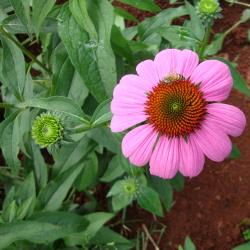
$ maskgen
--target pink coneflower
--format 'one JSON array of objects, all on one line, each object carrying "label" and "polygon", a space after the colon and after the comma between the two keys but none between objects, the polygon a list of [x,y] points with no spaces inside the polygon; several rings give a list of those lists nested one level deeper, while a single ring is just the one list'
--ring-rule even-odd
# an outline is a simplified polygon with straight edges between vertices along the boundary
[{"label": "pink coneflower", "polygon": [[232,88],[232,78],[228,66],[217,60],[208,60],[200,63],[197,54],[189,50],[166,49],[158,53],[154,60],[145,60],[136,66],[137,75],[133,74],[125,75],[114,90],[111,108],[113,115],[110,126],[113,132],[120,132],[138,125],[126,134],[122,142],[122,150],[125,157],[129,158],[130,162],[138,166],[143,166],[149,162],[151,174],[164,178],[173,178],[179,170],[185,176],[193,177],[200,173],[204,165],[205,155],[210,159],[217,162],[223,161],[231,152],[232,146],[229,136],[238,136],[243,132],[246,122],[245,116],[242,111],[231,105],[219,103],[227,98]]}]

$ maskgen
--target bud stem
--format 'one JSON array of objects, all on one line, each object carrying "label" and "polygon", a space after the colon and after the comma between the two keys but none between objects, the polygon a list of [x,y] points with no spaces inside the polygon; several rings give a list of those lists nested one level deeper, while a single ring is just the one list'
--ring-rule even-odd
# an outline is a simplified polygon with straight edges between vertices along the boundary
[{"label": "bud stem", "polygon": [[201,60],[204,60],[205,59],[204,54],[207,44],[208,44],[211,32],[211,24],[208,24],[206,28],[206,29],[205,33],[204,38],[198,51],[199,56]]},{"label": "bud stem", "polygon": [[34,62],[46,71],[46,72],[51,73],[49,69],[38,60],[37,59],[32,53],[28,50],[18,41],[9,34],[1,25],[0,27],[0,34],[1,34],[16,44],[17,48],[18,46],[20,50],[21,49],[23,53],[27,56]]}]

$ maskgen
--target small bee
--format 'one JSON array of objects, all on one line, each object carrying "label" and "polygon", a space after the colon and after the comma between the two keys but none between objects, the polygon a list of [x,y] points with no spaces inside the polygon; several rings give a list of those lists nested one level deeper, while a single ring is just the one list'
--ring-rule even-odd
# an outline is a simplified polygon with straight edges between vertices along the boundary
[{"label": "small bee", "polygon": [[186,79],[181,75],[177,73],[172,73],[170,74],[166,77],[163,79],[163,83],[170,84],[177,81]]}]

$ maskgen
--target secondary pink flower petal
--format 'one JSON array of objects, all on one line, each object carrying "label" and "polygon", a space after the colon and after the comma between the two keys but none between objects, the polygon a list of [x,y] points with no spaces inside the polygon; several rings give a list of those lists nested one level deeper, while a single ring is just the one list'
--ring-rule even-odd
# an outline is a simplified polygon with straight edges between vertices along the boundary
[{"label": "secondary pink flower petal", "polygon": [[219,162],[223,161],[230,153],[232,149],[232,144],[228,136],[226,133],[208,119],[202,122],[202,128],[194,133],[190,135],[190,136],[200,148],[206,156],[210,159],[214,161]]},{"label": "secondary pink flower petal", "polygon": [[[146,85],[139,76],[135,75],[125,75],[121,80],[119,84],[115,87],[113,95],[113,99],[111,103],[111,110],[114,115],[123,116],[123,115],[130,116],[138,116],[139,122],[143,121],[142,117],[146,116],[145,115],[144,111],[145,107],[146,97],[146,92],[148,88]],[[132,120],[136,121],[136,118],[131,118],[130,121]],[[132,126],[136,124],[135,122]]]},{"label": "secondary pink flower petal", "polygon": [[123,139],[122,144],[122,150],[125,157],[129,158],[130,162],[137,166],[142,166],[146,164],[149,160],[151,156],[153,148],[154,145],[157,138],[157,133],[156,133],[151,125],[145,124],[147,125],[142,125],[134,129],[127,133]]},{"label": "secondary pink flower petal", "polygon": [[167,49],[162,51],[157,54],[154,60],[155,65],[157,69],[158,75],[160,79],[161,81],[171,73],[177,73],[179,72],[175,72],[177,65],[177,59],[181,51],[176,49]]},{"label": "secondary pink flower petal", "polygon": [[179,170],[183,176],[194,177],[200,174],[204,166],[205,158],[204,154],[196,143],[192,137],[189,137],[187,142],[182,138],[180,141],[181,158],[181,162]]},{"label": "secondary pink flower petal", "polygon": [[229,95],[232,88],[233,82],[229,68],[226,64],[217,60],[208,60],[199,64],[194,71],[190,78],[192,82],[196,84],[200,84],[200,89],[204,94],[204,98],[208,101],[222,101],[226,99]]},{"label": "secondary pink flower petal", "polygon": [[179,53],[177,62],[175,72],[185,77],[186,79],[189,78],[197,66],[199,62],[199,58],[197,54],[194,52],[190,50],[182,50],[181,53]]},{"label": "secondary pink flower petal", "polygon": [[207,110],[209,114],[207,119],[211,119],[212,122],[227,134],[231,135],[232,136],[237,136],[241,135],[246,125],[246,118],[243,112],[239,109],[238,108],[231,105],[220,103],[213,103],[207,105]]},{"label": "secondary pink flower petal", "polygon": [[151,60],[145,60],[138,64],[136,68],[137,74],[144,80],[146,84],[148,84],[150,88],[151,88],[159,83],[160,80],[158,76],[157,70],[153,61]]},{"label": "secondary pink flower petal", "polygon": [[147,118],[145,114],[139,114],[133,113],[135,114],[127,115],[113,115],[110,125],[111,131],[114,132],[121,132],[133,126],[146,120]]},{"label": "secondary pink flower petal", "polygon": [[189,78],[197,66],[199,62],[199,60],[198,55],[194,52],[190,50],[181,50],[171,49],[167,49],[162,51],[157,54],[154,61],[158,71],[158,74],[161,80],[168,76],[171,73],[176,73],[181,75],[185,77],[185,78]]},{"label": "secondary pink flower petal", "polygon": [[180,147],[178,138],[172,138],[170,139],[165,136],[161,136],[153,152],[152,156],[150,160],[150,173],[153,175],[158,176],[165,179],[169,179],[173,178],[176,174],[178,170],[180,163],[180,158],[179,147]]},{"label": "secondary pink flower petal", "polygon": [[128,101],[133,101],[133,100],[137,102],[140,101],[145,101],[146,95],[146,93],[150,90],[148,85],[144,83],[146,82],[138,76],[137,75],[129,74],[130,75],[125,75],[116,86],[114,89],[113,96],[115,98],[122,98],[127,100]]}]

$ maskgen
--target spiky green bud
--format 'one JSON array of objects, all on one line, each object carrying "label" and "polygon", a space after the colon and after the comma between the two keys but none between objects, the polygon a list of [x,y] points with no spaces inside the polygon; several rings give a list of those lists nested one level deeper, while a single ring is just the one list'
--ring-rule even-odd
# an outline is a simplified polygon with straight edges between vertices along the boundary
[{"label": "spiky green bud", "polygon": [[36,118],[33,123],[32,130],[32,138],[34,139],[35,143],[39,145],[42,148],[48,147],[53,145],[60,141],[63,137],[63,127],[62,123],[60,119],[57,115],[49,113],[42,113],[40,116],[36,117]]},{"label": "spiky green bud", "polygon": [[212,21],[214,19],[221,17],[220,13],[221,11],[221,9],[218,1],[216,0],[200,0],[196,6],[196,11],[203,23],[208,23]]},{"label": "spiky green bud", "polygon": [[136,179],[132,177],[129,177],[123,180],[123,191],[128,194],[130,195],[134,195],[134,197],[137,193],[139,188],[139,184]]}]

